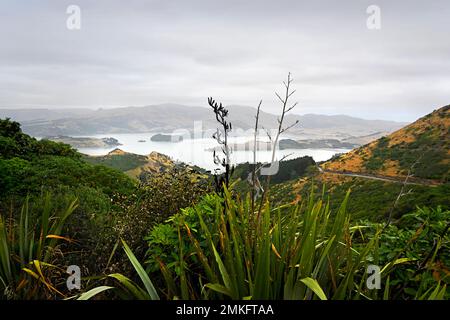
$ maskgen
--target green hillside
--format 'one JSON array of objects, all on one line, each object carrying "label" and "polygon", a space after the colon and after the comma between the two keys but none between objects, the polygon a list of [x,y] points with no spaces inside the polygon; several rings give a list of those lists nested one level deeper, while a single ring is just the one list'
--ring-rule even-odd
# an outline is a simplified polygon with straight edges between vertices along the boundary
[{"label": "green hillside", "polygon": [[450,105],[441,108],[419,119],[413,123],[391,134],[336,158],[323,164],[322,168],[330,171],[367,173],[400,178],[404,178],[410,172],[415,178],[433,180],[437,182],[448,182],[450,170]]},{"label": "green hillside", "polygon": [[19,123],[0,119],[0,198],[4,199],[12,195],[20,196],[31,194],[38,194],[44,191],[60,190],[63,188],[75,190],[82,187],[90,189],[94,193],[103,193],[109,195],[116,193],[129,193],[134,187],[134,182],[119,171],[102,166],[88,164],[82,159],[82,155],[68,145],[47,140],[37,140],[21,132]]},{"label": "green hillside", "polygon": [[[398,217],[413,210],[418,206],[429,206],[434,207],[439,205],[446,209],[450,208],[450,184],[448,179],[450,170],[450,106],[445,106],[401,129],[385,137],[320,164],[320,168],[315,168],[315,173],[311,178],[289,181],[291,192],[283,193],[285,199],[299,201],[308,196],[312,186],[319,192],[324,186],[331,200],[329,205],[336,210],[349,188],[352,196],[348,206],[356,217],[373,219],[381,221],[391,214]],[[279,187],[284,190],[288,188],[284,186]]]}]

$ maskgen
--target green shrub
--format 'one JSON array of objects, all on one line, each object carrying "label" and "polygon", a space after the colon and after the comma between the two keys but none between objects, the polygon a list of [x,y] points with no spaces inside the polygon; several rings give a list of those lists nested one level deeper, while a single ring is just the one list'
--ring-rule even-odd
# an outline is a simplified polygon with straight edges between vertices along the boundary
[{"label": "green shrub", "polygon": [[[392,261],[402,259],[403,263],[398,265],[392,272],[390,276],[390,290],[397,293],[392,297],[399,299],[417,299],[422,296],[437,282],[444,284],[450,284],[450,229],[450,211],[441,208],[431,209],[424,207],[404,215],[394,224],[390,224],[380,236],[378,258],[382,265]],[[377,225],[367,221],[366,224],[374,227]],[[450,297],[450,289],[445,295],[448,300]]]},{"label": "green shrub", "polygon": [[0,119],[0,158],[8,159],[14,157],[24,158],[29,160],[40,156],[49,155],[77,158],[82,156],[68,144],[58,143],[44,139],[39,141],[23,133],[18,122],[15,122],[8,119]]},{"label": "green shrub", "polygon": [[[178,266],[179,258],[178,251],[179,247],[178,226],[184,227],[186,225],[192,232],[197,234],[201,238],[199,241],[205,250],[207,248],[206,241],[206,236],[200,233],[200,225],[198,217],[198,212],[202,213],[203,220],[209,225],[216,224],[217,210],[223,201],[218,195],[210,194],[203,197],[201,201],[194,206],[185,208],[168,219],[163,223],[158,224],[154,226],[146,238],[148,246],[146,263],[148,271],[153,272],[158,271],[162,260],[168,268],[178,273],[180,272]],[[194,253],[194,246],[188,241],[184,242],[185,250],[188,254]]]},{"label": "green shrub", "polygon": [[[193,205],[212,189],[209,179],[188,168],[179,168],[175,167],[164,172],[147,176],[147,182],[143,183],[129,195],[118,195],[114,199],[115,206],[111,212],[112,218],[110,223],[98,236],[98,247],[95,254],[104,266],[108,257],[104,252],[111,252],[120,238],[124,239],[139,260],[143,260],[147,249],[144,239],[155,224],[163,222],[182,209]],[[109,264],[108,271],[121,270],[122,266],[126,265],[127,257],[120,252],[115,252]],[[126,271],[132,271],[129,267]]]},{"label": "green shrub", "polygon": [[[271,176],[271,185],[279,184],[306,176],[310,176],[315,167],[315,162],[312,157],[308,156],[282,161],[279,164],[279,169],[277,173]],[[254,165],[247,162],[237,165],[234,170],[232,177],[233,179],[237,180],[237,184],[233,187],[238,191],[244,194],[250,190],[250,186],[247,180],[253,169]],[[261,167],[261,163],[257,163],[257,167]]]},{"label": "green shrub", "polygon": [[135,182],[124,174],[114,169],[101,166],[94,166],[86,163],[78,159],[60,156],[43,156],[32,160],[25,160],[20,158],[0,159],[0,187],[1,197],[14,194],[24,196],[28,194],[39,194],[43,189],[50,190],[58,190],[61,186],[71,187],[86,186],[99,189],[104,193],[111,196],[115,193],[120,193],[127,194],[134,190]]},{"label": "green shrub", "polygon": [[[376,222],[384,221],[390,213],[398,195],[402,187],[402,183],[394,183],[354,177],[349,179],[348,182],[344,182],[325,185],[326,189],[326,194],[330,200],[330,207],[334,212],[338,209],[348,190],[351,189],[351,197],[348,204],[348,209],[352,214],[352,220],[365,219]],[[408,185],[404,191],[405,194],[398,201],[393,211],[394,218],[398,218],[405,214],[415,211],[417,206],[424,207],[433,207],[442,206],[443,209],[450,209],[450,199],[448,195],[450,192],[450,184],[443,184],[443,185],[431,187],[430,186]],[[299,192],[303,198],[307,198],[312,184],[308,184]],[[289,195],[290,190],[286,186],[284,198],[282,192],[280,198],[290,200]],[[316,182],[314,189],[319,191],[323,189],[324,185]]]}]

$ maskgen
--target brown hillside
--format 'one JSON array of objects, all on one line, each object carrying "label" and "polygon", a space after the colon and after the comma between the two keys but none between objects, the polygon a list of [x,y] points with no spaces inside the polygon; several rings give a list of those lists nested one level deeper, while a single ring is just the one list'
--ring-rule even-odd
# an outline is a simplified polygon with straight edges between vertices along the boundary
[{"label": "brown hillside", "polygon": [[450,105],[447,105],[419,119],[413,123],[393,133],[322,164],[322,169],[330,171],[363,173],[395,177],[405,177],[410,169],[417,178],[432,179],[446,181],[449,175],[450,153]]}]

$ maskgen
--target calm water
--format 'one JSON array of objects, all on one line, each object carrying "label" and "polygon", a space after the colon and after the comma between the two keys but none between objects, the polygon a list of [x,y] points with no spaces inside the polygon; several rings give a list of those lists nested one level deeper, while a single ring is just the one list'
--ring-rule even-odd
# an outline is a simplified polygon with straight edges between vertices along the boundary
[{"label": "calm water", "polygon": [[[122,145],[118,147],[124,151],[144,155],[146,155],[154,151],[170,156],[173,160],[180,161],[191,164],[210,170],[217,168],[213,162],[213,152],[206,149],[217,147],[217,143],[213,138],[191,139],[187,139],[177,143],[167,142],[154,142],[150,140],[151,136],[155,133],[134,133],[132,134],[105,134],[89,136],[98,138],[109,137],[113,137],[119,140]],[[277,158],[279,159],[286,155],[293,154],[285,159],[291,159],[302,156],[309,155],[316,161],[322,161],[330,159],[334,154],[350,151],[347,149],[287,149],[277,151]],[[233,151],[231,159],[233,163],[253,162],[253,153],[250,149],[249,151]],[[91,155],[104,155],[116,148],[79,148],[80,152]],[[257,161],[269,162],[273,151],[267,150],[257,152]],[[238,138],[231,138],[231,143],[244,143],[248,141],[252,141],[252,137],[240,137]],[[145,140],[145,142],[137,142],[140,140]]]}]

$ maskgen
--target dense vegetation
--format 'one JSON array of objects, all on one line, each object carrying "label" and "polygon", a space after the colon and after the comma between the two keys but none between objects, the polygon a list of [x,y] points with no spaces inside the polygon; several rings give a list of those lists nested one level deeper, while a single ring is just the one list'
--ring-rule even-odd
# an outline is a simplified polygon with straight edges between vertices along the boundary
[{"label": "dense vegetation", "polygon": [[[325,187],[327,191],[326,194],[330,200],[330,205],[333,210],[337,209],[344,198],[348,190],[351,190],[351,197],[348,206],[353,218],[369,219],[373,221],[382,221],[389,215],[392,209],[395,218],[399,218],[403,215],[415,211],[417,206],[435,208],[440,205],[445,209],[450,209],[450,184],[445,184],[434,187],[417,185],[407,185],[406,189],[393,208],[395,202],[403,187],[402,183],[394,183],[353,177],[339,183],[328,181],[322,181],[317,179],[314,184],[314,190],[321,190]],[[311,190],[312,184],[304,184],[304,186],[299,193],[303,198],[307,197]],[[284,192],[292,192],[292,187]]]},{"label": "dense vegetation", "polygon": [[380,176],[387,176],[403,180],[407,177],[417,182],[440,184],[448,182],[450,171],[450,155],[448,151],[450,147],[450,106],[444,106],[421,118],[409,125],[389,135],[327,161],[323,166],[325,170],[337,172],[353,172],[370,174]]},{"label": "dense vegetation", "polygon": [[372,150],[372,155],[365,163],[365,167],[370,171],[374,171],[382,169],[387,160],[399,161],[399,173],[407,174],[410,168],[415,177],[427,179],[435,179],[445,181],[448,179],[448,164],[441,161],[447,157],[447,145],[446,140],[437,139],[433,134],[433,130],[422,134],[412,134],[417,138],[413,141],[408,143],[403,141],[394,148],[389,147],[389,138],[385,137],[381,138]]},{"label": "dense vegetation", "polygon": [[[210,177],[187,166],[177,166],[148,176],[139,183],[118,170],[86,162],[81,155],[67,145],[34,139],[22,133],[18,124],[9,120],[0,120],[0,299],[60,299],[69,297],[107,299],[357,299],[449,299],[450,295],[447,285],[450,280],[448,185],[430,188],[417,186],[394,206],[394,216],[390,217],[390,209],[401,185],[372,181],[360,188],[351,181],[328,188],[319,181],[304,184],[308,186],[298,195],[294,191],[299,180],[314,177],[315,163],[308,157],[282,162],[279,173],[269,182],[270,194],[264,201],[253,201],[245,184],[253,165],[245,164],[237,167],[229,184],[221,185],[221,192],[214,192]],[[66,267],[74,264],[80,266],[83,278],[81,290],[69,291],[66,285]],[[368,265],[380,266],[381,289],[371,289],[368,285]],[[127,165],[121,162],[120,169],[127,170]]]},{"label": "dense vegetation", "polygon": [[[18,273],[30,262],[40,258],[32,244],[45,240],[45,230],[40,230],[42,223],[40,216],[42,210],[46,211],[45,217],[49,219],[54,214],[67,211],[70,207],[70,215],[64,218],[64,224],[57,229],[58,234],[52,234],[52,255],[46,255],[46,260],[38,260],[45,264],[51,261],[52,265],[61,266],[75,264],[80,266],[84,276],[96,276],[108,270],[121,267],[124,256],[119,252],[114,252],[119,238],[126,239],[137,253],[142,252],[142,259],[146,250],[143,238],[152,225],[162,221],[173,212],[189,205],[208,189],[208,181],[203,181],[200,175],[190,174],[189,168],[178,168],[164,174],[151,176],[146,183],[140,184],[118,170],[101,165],[86,163],[83,156],[67,145],[46,140],[36,140],[23,133],[18,123],[6,119],[0,121],[0,140],[5,143],[0,145],[0,212],[2,219],[0,227],[9,246],[16,247],[11,241],[22,237],[31,243],[31,250],[27,255],[29,261],[22,257],[21,262],[14,267]],[[8,276],[6,282],[4,276],[9,274],[9,268],[5,263],[2,277],[3,290],[8,289],[8,297],[26,297],[20,293],[12,294],[23,283],[22,278]],[[24,209],[27,214],[29,227],[23,232],[12,227],[18,224],[21,227]],[[41,294],[36,294],[36,298],[46,298],[60,296],[53,291],[44,290]],[[64,234],[64,238],[61,244],[56,244],[54,240]],[[8,254],[2,250],[4,261],[9,260]],[[25,278],[28,282],[30,276],[25,274]],[[65,286],[65,282],[61,281],[60,285]]]},{"label": "dense vegetation", "polygon": [[[271,177],[271,183],[275,184],[285,182],[300,177],[305,176],[308,172],[309,167],[315,165],[315,162],[311,156],[305,156],[280,162],[278,170],[276,174]],[[253,164],[248,163],[238,164],[234,171],[233,177],[242,181],[246,181],[251,173],[252,172]],[[256,165],[261,167],[261,162]]]},{"label": "dense vegetation", "polygon": [[86,156],[84,157],[87,162],[94,164],[102,165],[114,168],[121,171],[126,171],[134,169],[137,167],[144,165],[147,161],[145,156],[129,153],[123,155],[115,154],[104,156],[99,156],[95,157],[91,156]]},{"label": "dense vegetation", "polygon": [[[151,272],[160,268],[164,275],[166,286],[163,292],[170,300],[177,296],[186,299],[212,298],[255,299],[357,299],[365,298],[387,299],[393,296],[405,298],[428,297],[430,288],[437,288],[435,279],[448,281],[448,271],[450,238],[445,232],[449,222],[449,211],[424,209],[405,217],[397,226],[391,225],[383,231],[383,225],[366,221],[362,224],[351,223],[351,218],[347,209],[348,193],[333,217],[328,202],[322,200],[323,194],[317,201],[312,194],[304,205],[290,205],[273,208],[266,206],[260,216],[250,212],[250,198],[236,199],[228,192],[225,197],[211,196],[207,197],[195,207],[184,210],[165,223],[156,226],[149,234],[148,267]],[[381,265],[384,286],[382,290],[369,290],[365,285],[367,267],[371,264]],[[441,287],[442,298],[445,294],[445,285]],[[416,264],[421,267],[414,270]],[[440,241],[436,246],[434,240]]]},{"label": "dense vegetation", "polygon": [[21,132],[19,123],[7,120],[0,120],[0,194],[3,199],[8,196],[15,195],[39,194],[44,189],[50,190],[65,189],[74,189],[85,187],[111,196],[114,193],[130,193],[134,186],[134,182],[119,172],[102,166],[89,165],[81,159],[81,155],[68,145],[45,140],[37,140]]}]

